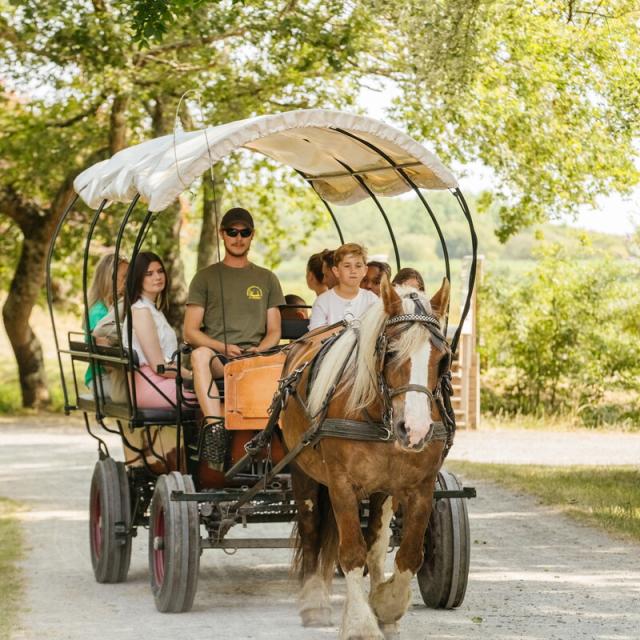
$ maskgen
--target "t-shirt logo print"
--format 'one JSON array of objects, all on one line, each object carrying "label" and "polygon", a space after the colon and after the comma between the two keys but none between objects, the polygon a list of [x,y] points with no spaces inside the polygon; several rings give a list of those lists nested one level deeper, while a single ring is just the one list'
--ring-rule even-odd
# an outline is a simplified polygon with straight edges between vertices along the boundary
[{"label": "t-shirt logo print", "polygon": [[252,285],[247,288],[246,293],[248,299],[253,300],[262,300],[263,295],[262,289],[256,285]]}]

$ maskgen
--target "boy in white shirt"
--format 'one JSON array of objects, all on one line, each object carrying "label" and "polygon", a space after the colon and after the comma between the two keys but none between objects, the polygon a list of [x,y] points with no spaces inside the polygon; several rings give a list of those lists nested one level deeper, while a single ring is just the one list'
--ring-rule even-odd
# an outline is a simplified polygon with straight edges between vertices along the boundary
[{"label": "boy in white shirt", "polygon": [[334,253],[334,265],[331,269],[338,282],[333,288],[318,296],[312,308],[309,330],[312,330],[325,325],[330,325],[346,319],[348,321],[361,317],[366,310],[380,299],[370,291],[360,288],[360,284],[367,271],[367,257],[363,247],[354,243],[347,243],[338,248]]}]

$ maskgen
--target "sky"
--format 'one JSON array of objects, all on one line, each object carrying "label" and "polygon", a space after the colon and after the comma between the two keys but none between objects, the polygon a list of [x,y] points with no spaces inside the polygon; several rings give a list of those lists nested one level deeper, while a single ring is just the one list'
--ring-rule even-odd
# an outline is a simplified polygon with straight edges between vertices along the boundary
[{"label": "sky", "polygon": [[[631,234],[640,224],[640,184],[630,196],[624,198],[617,194],[599,198],[596,208],[582,207],[574,217],[564,218],[558,221],[579,228],[621,235]],[[402,129],[402,125],[387,116],[386,112],[393,98],[399,93],[397,87],[390,82],[381,86],[380,92],[367,87],[361,87],[358,103],[366,110],[368,116],[390,123]],[[464,168],[467,175],[459,178],[460,187],[463,193],[478,193],[492,183],[492,173],[490,169],[478,163]],[[450,167],[455,174],[459,175],[461,167]],[[428,141],[424,141],[427,148],[430,146]]]}]

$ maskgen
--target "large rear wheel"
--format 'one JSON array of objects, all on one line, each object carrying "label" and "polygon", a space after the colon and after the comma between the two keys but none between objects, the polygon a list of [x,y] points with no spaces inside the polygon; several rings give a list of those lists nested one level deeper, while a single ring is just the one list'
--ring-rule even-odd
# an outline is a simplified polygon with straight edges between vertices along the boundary
[{"label": "large rear wheel", "polygon": [[191,494],[195,491],[192,479],[177,472],[158,477],[151,504],[149,535],[149,562],[151,585],[157,609],[162,612],[185,612],[191,609],[197,587],[200,553],[200,530],[197,502],[171,501],[171,491],[183,491]]},{"label": "large rear wheel", "polygon": [[96,462],[92,478],[90,494],[89,526],[91,559],[96,580],[101,583],[125,582],[130,564],[132,539],[131,532],[131,505],[129,481],[124,464],[109,457]]},{"label": "large rear wheel", "polygon": [[[424,603],[427,607],[450,609],[460,606],[465,596],[468,578],[470,559],[470,539],[468,514],[465,498],[442,498],[435,503],[425,537],[423,564],[417,574],[419,586]],[[446,471],[440,471],[436,483],[436,490],[458,490],[462,488],[455,475]]]}]

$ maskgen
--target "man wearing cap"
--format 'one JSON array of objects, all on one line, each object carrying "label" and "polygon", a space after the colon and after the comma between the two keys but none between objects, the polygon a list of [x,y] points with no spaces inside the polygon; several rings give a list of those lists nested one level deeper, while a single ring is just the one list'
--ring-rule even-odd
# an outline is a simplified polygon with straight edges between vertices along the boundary
[{"label": "man wearing cap", "polygon": [[249,211],[237,207],[225,212],[218,232],[224,243],[225,255],[223,260],[199,271],[190,284],[184,323],[184,339],[195,348],[191,356],[195,391],[205,418],[205,424],[221,414],[220,401],[211,397],[218,395],[214,385],[208,393],[213,378],[223,377],[223,362],[228,358],[251,352],[261,352],[278,345],[281,333],[280,306],[285,304],[280,284],[273,272],[249,262],[248,255],[254,234],[254,223]]}]

